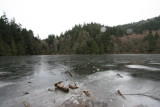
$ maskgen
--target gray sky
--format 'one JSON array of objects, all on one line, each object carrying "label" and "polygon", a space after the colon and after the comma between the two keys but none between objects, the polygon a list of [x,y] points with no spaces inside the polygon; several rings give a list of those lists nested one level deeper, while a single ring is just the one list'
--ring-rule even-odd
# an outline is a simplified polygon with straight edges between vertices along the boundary
[{"label": "gray sky", "polygon": [[95,22],[110,26],[114,26],[116,25],[139,21],[143,19],[145,20],[146,19],[154,17],[160,15],[160,0],[0,0],[0,15],[2,15],[4,11],[5,12],[6,12],[8,18],[10,19],[14,17],[16,19],[16,23],[18,23],[22,24],[22,27],[33,30],[33,31],[36,37],[39,33],[39,35],[41,39],[47,38],[46,37],[50,34],[54,34],[59,35],[60,33],[72,28],[75,24],[81,24],[86,23]]}]

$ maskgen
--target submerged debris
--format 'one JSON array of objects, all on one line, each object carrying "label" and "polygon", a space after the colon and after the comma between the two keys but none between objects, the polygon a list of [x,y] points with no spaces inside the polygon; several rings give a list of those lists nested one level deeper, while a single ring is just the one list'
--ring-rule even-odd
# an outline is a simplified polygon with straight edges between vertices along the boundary
[{"label": "submerged debris", "polygon": [[83,91],[86,96],[90,96],[90,94],[88,90],[82,90],[82,93]]},{"label": "submerged debris", "polygon": [[48,89],[48,91],[53,91],[53,89]]},{"label": "submerged debris", "polygon": [[28,92],[20,91],[20,92],[24,94],[22,95],[26,95],[30,93]]},{"label": "submerged debris", "polygon": [[29,92],[24,92],[24,96],[26,94],[29,94]]},{"label": "submerged debris", "polygon": [[137,77],[139,75],[137,73],[133,73],[132,76]]},{"label": "submerged debris", "polygon": [[61,85],[62,81],[60,81],[54,84],[56,88],[58,88],[64,91],[65,92],[69,92],[69,88],[68,88],[63,85]]},{"label": "submerged debris", "polygon": [[117,73],[117,74],[119,77],[123,78],[123,76]]}]

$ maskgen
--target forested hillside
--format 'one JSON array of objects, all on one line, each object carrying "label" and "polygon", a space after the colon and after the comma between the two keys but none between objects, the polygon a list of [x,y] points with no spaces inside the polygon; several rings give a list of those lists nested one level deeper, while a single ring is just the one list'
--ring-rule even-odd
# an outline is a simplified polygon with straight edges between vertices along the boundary
[{"label": "forested hillside", "polygon": [[44,54],[47,52],[43,50],[43,45],[40,39],[36,37],[34,37],[33,32],[32,30],[28,30],[25,28],[21,28],[21,25],[14,22],[16,21],[13,18],[10,22],[8,19],[5,14],[4,15],[0,17],[0,55],[31,55],[40,54]]},{"label": "forested hillside", "polygon": [[[102,25],[95,23],[85,24],[81,25],[77,25],[70,30],[69,30],[57,37],[54,35],[49,35],[46,41],[49,45],[49,47],[50,53],[65,54],[71,54],[69,53],[78,54],[94,54],[115,53],[160,53],[160,30],[159,32],[160,26],[160,16],[144,21],[144,20],[139,22],[122,25],[111,27]],[[106,30],[105,32],[100,31],[102,30],[105,26]]]},{"label": "forested hillside", "polygon": [[97,23],[93,23],[80,25],[75,25],[72,29],[65,32],[58,36],[53,35],[55,34],[50,34],[45,40],[41,40],[33,35],[33,31],[31,30],[27,30],[26,28],[22,28],[20,24],[15,23],[15,21],[13,18],[10,22],[5,14],[4,15],[0,17],[0,55],[27,55],[50,54],[94,54],[117,53],[160,53],[160,16],[144,21],[144,20],[139,22],[122,25],[111,27],[103,25]]}]

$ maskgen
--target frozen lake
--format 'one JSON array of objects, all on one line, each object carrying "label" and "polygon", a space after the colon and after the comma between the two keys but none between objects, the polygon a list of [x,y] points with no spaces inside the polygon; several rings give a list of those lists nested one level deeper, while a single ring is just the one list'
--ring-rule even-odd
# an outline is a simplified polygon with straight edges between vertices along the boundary
[{"label": "frozen lake", "polygon": [[[0,107],[25,107],[25,103],[30,107],[83,107],[87,105],[87,107],[160,107],[160,55],[133,54],[115,55],[105,54],[107,55],[59,55],[37,56],[6,56],[0,57]],[[55,88],[54,84],[59,81],[63,81],[61,85],[68,87],[69,84],[75,84],[80,88],[76,89],[70,89],[68,93],[64,93],[64,92]],[[82,90],[87,90],[90,94],[90,96],[86,96]],[[122,93],[125,99],[117,93],[118,90]],[[66,72],[69,71],[72,75],[72,77]],[[52,90],[54,91],[48,91],[48,89]]]}]

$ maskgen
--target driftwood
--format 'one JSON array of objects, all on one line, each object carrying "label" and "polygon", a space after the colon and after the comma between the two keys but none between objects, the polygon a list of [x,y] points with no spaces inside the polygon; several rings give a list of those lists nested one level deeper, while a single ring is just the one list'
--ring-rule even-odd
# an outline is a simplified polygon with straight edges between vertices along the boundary
[{"label": "driftwood", "polygon": [[82,90],[86,96],[90,96],[90,95],[89,91],[85,90]]},{"label": "driftwood", "polygon": [[63,85],[61,85],[62,81],[61,81],[59,82],[58,82],[54,84],[55,86],[56,87],[64,91],[65,92],[69,92],[69,88],[68,88]]},{"label": "driftwood", "polygon": [[56,86],[58,84],[60,84],[64,81],[60,81],[54,84]]},{"label": "driftwood", "polygon": [[123,78],[123,76],[117,73],[117,74],[119,77]]},{"label": "driftwood", "polygon": [[23,101],[23,105],[26,107],[29,107],[29,104],[25,101]]},{"label": "driftwood", "polygon": [[69,88],[73,89],[77,89],[78,87],[76,84],[72,85],[69,84]]},{"label": "driftwood", "polygon": [[69,92],[69,88],[62,86],[64,85],[58,84],[57,83],[56,87],[66,92]]},{"label": "driftwood", "polygon": [[123,96],[125,95],[121,93],[120,90],[117,90],[117,92],[122,98],[127,99]]}]

